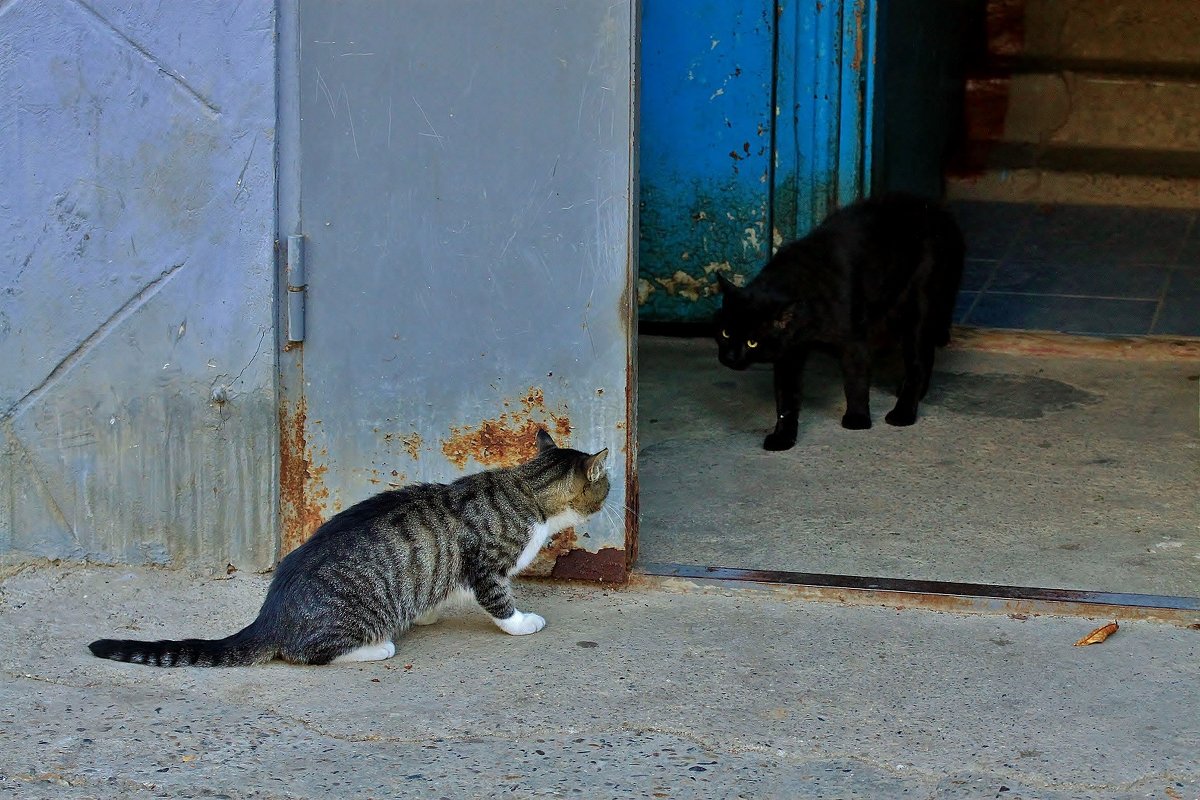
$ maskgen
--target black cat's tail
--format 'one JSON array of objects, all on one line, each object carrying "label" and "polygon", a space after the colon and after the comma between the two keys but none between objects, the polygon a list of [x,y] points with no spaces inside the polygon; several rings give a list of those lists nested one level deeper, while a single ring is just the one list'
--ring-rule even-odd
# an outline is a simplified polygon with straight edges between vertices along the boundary
[{"label": "black cat's tail", "polygon": [[268,662],[276,656],[279,647],[260,631],[260,624],[257,620],[242,631],[222,639],[212,640],[197,639],[152,641],[102,639],[92,642],[88,647],[94,656],[101,658],[161,667],[199,666],[210,667],[246,666]]}]

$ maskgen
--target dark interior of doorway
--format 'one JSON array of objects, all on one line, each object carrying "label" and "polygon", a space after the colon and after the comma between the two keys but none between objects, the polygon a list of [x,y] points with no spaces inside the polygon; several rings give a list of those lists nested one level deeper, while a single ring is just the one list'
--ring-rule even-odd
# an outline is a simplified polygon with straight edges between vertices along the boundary
[{"label": "dark interior of doorway", "polygon": [[[642,505],[641,568],[653,572],[855,587],[898,585],[917,592],[1075,598],[1090,591],[1123,605],[1200,609],[1200,513],[1193,496],[1200,481],[1196,420],[1200,345],[1200,218],[1194,198],[1200,175],[1200,151],[1163,130],[1141,130],[1143,138],[1119,147],[1088,141],[1088,125],[1014,118],[1013,108],[1047,81],[1066,84],[1080,110],[1117,129],[1151,102],[1162,79],[1200,86],[1200,64],[1153,62],[1171,22],[1200,26],[1200,18],[1178,19],[1179,4],[1162,3],[1156,25],[1143,25],[1119,44],[1039,3],[988,2],[984,46],[966,62],[964,123],[946,169],[949,201],[964,229],[970,251],[956,314],[960,346],[941,354],[940,381],[922,422],[905,433],[881,425],[887,392],[875,395],[876,429],[847,433],[836,428],[841,394],[836,367],[829,362],[810,365],[801,446],[783,457],[757,449],[770,421],[770,374],[740,377],[720,368],[706,326],[645,323],[640,328]],[[1089,98],[1080,70],[1097,82],[1117,82],[1125,91],[1122,101]],[[1080,57],[1089,48],[1134,47],[1141,36],[1141,50]],[[1038,27],[1058,25],[1057,41]],[[1033,143],[1009,140],[1034,130]],[[1052,126],[1068,133],[1053,142]]]}]

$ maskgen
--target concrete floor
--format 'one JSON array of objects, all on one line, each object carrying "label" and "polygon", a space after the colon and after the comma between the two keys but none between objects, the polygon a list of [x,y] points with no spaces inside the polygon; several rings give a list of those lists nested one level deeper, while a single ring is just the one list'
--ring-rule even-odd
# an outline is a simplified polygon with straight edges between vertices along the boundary
[{"label": "concrete floor", "polygon": [[403,638],[394,659],[373,664],[307,668],[276,664],[243,669],[157,669],[93,659],[85,644],[100,635],[159,637],[224,635],[252,618],[266,590],[266,577],[241,573],[210,578],[163,570],[41,565],[0,579],[0,797],[28,800],[115,798],[448,798],[521,797],[652,798],[919,798],[923,800],[1200,798],[1200,631],[1133,620],[1100,646],[1072,647],[1099,619],[981,616],[799,602],[772,592],[702,588],[646,579],[620,590],[524,582],[517,591],[520,607],[545,615],[548,628],[527,638],[504,636],[477,610],[466,611]]},{"label": "concrete floor", "polygon": [[830,358],[814,356],[808,368],[798,445],[786,453],[768,453],[759,446],[774,419],[770,368],[738,373],[719,366],[712,341],[642,336],[639,345],[639,417],[641,502],[640,561],[1188,596],[1200,596],[1200,439],[1197,429],[1199,363],[1018,356],[964,349],[939,351],[932,388],[915,427],[897,429],[882,422],[897,381],[894,369],[883,371],[871,396],[875,428],[849,432],[838,425],[844,404],[838,370]]}]

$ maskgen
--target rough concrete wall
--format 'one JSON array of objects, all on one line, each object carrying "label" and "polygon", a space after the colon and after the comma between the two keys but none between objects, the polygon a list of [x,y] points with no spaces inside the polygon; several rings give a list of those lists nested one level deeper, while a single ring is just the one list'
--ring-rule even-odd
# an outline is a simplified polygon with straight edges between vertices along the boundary
[{"label": "rough concrete wall", "polygon": [[275,82],[274,5],[270,0],[247,0],[238,4],[97,0],[0,0],[0,553],[196,565],[268,566],[277,547],[274,481],[277,447],[274,377],[273,279]]}]

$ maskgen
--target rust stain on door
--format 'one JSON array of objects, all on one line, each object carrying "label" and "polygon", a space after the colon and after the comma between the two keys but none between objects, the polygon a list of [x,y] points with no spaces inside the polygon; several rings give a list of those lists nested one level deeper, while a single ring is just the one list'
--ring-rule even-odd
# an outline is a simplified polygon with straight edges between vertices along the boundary
[{"label": "rust stain on door", "polygon": [[578,546],[578,538],[574,528],[570,527],[558,532],[544,545],[542,549],[522,574],[532,576],[545,577],[553,575],[556,564],[560,558],[575,550]]},{"label": "rust stain on door", "polygon": [[280,556],[286,555],[306,540],[325,519],[325,503],[330,495],[322,480],[328,467],[314,463],[312,451],[307,444],[306,429],[307,417],[305,400],[302,396],[296,404],[294,411],[289,411],[287,402],[281,403],[279,410],[280,448],[280,481],[279,486],[282,535]]},{"label": "rust stain on door", "polygon": [[415,431],[408,436],[404,437],[400,440],[405,450],[414,461],[419,459],[423,440],[419,432]]},{"label": "rust stain on door", "polygon": [[[515,400],[502,403],[506,410],[497,416],[472,425],[455,426],[441,445],[442,452],[451,463],[462,470],[470,459],[485,467],[503,467],[517,465],[537,454],[536,436],[539,429],[546,428],[560,446],[568,446],[573,424],[564,409],[557,412],[547,409],[543,389],[533,386]],[[605,547],[593,553],[584,547],[579,533],[572,527],[555,534],[524,573],[529,575],[620,583],[626,580],[629,568],[628,547],[632,544],[628,517],[626,517],[626,548]],[[628,435],[625,447],[629,446]]]},{"label": "rust stain on door", "polygon": [[861,72],[863,62],[864,48],[864,28],[863,21],[865,0],[859,0],[855,5],[853,10],[855,31],[854,50],[854,54],[851,67],[853,72],[857,73]]},{"label": "rust stain on door", "polygon": [[[595,552],[572,546],[565,552],[555,552],[549,571],[535,574],[548,574],[555,578],[596,582],[627,583],[637,554],[638,512],[639,484],[635,457],[637,449],[635,420],[636,404],[636,377],[631,352],[626,370],[626,421],[617,423],[617,429],[624,437],[621,449],[626,458],[624,525],[624,548],[606,547]],[[539,567],[539,561],[535,560],[534,565]]]},{"label": "rust stain on door", "polygon": [[624,583],[628,580],[627,553],[623,548],[607,547],[594,553],[581,549],[575,549],[558,558],[551,574],[553,578],[610,583]]},{"label": "rust stain on door", "polygon": [[490,419],[485,419],[474,425],[452,427],[448,438],[442,442],[441,449],[446,458],[459,469],[464,469],[470,458],[485,467],[502,467],[513,466],[531,458],[537,453],[536,434],[543,427],[552,435],[560,446],[564,446],[572,431],[570,420],[565,411],[555,414],[546,409],[543,390],[537,387],[530,387],[516,402],[519,407],[513,408],[513,401],[504,401],[503,406],[512,409]]},{"label": "rust stain on door", "polygon": [[[537,455],[537,430],[546,429],[561,446],[568,446],[573,427],[565,408],[548,410],[542,388],[531,387],[517,398],[502,403],[503,413],[472,425],[454,426],[440,448],[447,459],[459,469],[465,469],[471,459],[484,468],[513,466]],[[282,527],[281,557],[306,541],[328,516],[330,493],[323,479],[329,467],[318,462],[307,436],[307,403],[302,396],[294,406],[280,404],[280,508]],[[625,582],[636,546],[636,473],[632,468],[626,477],[627,505],[625,510],[626,536],[625,549],[606,547],[595,553],[586,549],[574,527],[563,530],[551,539],[528,569],[527,574],[607,582]],[[418,433],[403,439],[404,448],[415,460],[423,444]],[[632,432],[622,423],[626,440],[622,449],[628,454],[632,445]]]}]

